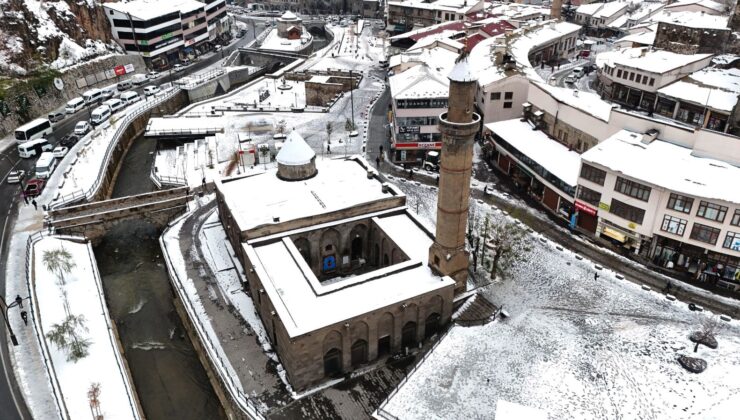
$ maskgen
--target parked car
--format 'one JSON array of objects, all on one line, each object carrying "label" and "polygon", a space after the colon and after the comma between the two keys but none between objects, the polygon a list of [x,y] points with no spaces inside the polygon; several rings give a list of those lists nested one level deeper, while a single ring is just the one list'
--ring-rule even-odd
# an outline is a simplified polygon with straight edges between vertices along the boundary
[{"label": "parked car", "polygon": [[57,146],[52,152],[52,153],[55,158],[62,159],[67,154],[69,149],[67,147],[61,146]]},{"label": "parked car", "polygon": [[222,46],[221,45],[217,45],[214,47],[214,51],[217,52],[221,51],[222,50]]},{"label": "parked car", "polygon": [[180,64],[175,64],[173,67],[173,71],[178,72],[180,72],[184,70],[184,66]]},{"label": "parked car", "polygon": [[147,86],[144,88],[144,92],[147,97],[155,94],[160,91],[160,90],[159,86],[149,85],[151,86]]},{"label": "parked car", "polygon": [[572,74],[570,74],[565,77],[564,82],[567,84],[574,84],[578,80],[576,76]]},{"label": "parked car", "polygon": [[77,135],[73,134],[68,134],[63,137],[59,143],[59,145],[69,148],[73,146],[79,141],[79,137]]},{"label": "parked car", "polygon": [[134,85],[138,86],[143,84],[147,82],[149,80],[148,79],[147,75],[141,74],[135,74],[132,78],[131,80]]},{"label": "parked car", "polygon": [[187,59],[182,60],[182,65],[184,66],[188,66],[193,63],[192,62],[189,58],[185,58]]},{"label": "parked car", "polygon": [[151,80],[153,80],[158,78],[162,75],[159,72],[155,71],[150,71],[147,75],[146,77]]},{"label": "parked car", "polygon": [[90,123],[86,121],[79,121],[75,126],[74,130],[74,134],[79,136],[83,136],[88,133],[91,129]]},{"label": "parked car", "polygon": [[8,175],[7,182],[10,184],[20,183],[24,178],[25,176],[25,171],[23,170],[12,170]]},{"label": "parked car", "polygon": [[73,114],[84,108],[85,104],[84,98],[78,97],[69,101],[66,105],[65,110],[67,114]]},{"label": "parked car", "polygon": [[46,181],[42,179],[32,178],[26,184],[23,190],[23,196],[28,197],[35,197],[41,194],[45,186]]},{"label": "parked car", "polygon": [[48,114],[47,118],[50,122],[55,123],[63,120],[66,116],[67,115],[63,112],[53,112]]},{"label": "parked car", "polygon": [[571,74],[577,78],[579,78],[583,76],[584,75],[584,71],[583,67],[575,67],[572,71],[572,73]]}]

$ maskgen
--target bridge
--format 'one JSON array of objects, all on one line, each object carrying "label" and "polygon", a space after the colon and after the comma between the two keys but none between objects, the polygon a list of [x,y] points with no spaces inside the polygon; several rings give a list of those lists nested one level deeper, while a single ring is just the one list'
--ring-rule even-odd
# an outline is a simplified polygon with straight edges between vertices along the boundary
[{"label": "bridge", "polygon": [[93,240],[99,239],[113,226],[125,220],[134,219],[145,219],[159,227],[163,227],[173,219],[187,210],[187,203],[197,190],[192,190],[187,187],[181,187],[120,198],[100,201],[51,210],[46,214],[44,223],[47,228],[61,234],[80,235]]}]

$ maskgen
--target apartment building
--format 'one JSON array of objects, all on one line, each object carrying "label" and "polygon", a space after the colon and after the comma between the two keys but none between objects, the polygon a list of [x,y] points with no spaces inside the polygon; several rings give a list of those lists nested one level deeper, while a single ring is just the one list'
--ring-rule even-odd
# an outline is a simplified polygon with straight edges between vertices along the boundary
[{"label": "apartment building", "polygon": [[629,2],[617,1],[612,2],[583,4],[576,9],[575,16],[575,23],[590,28],[602,30],[607,29],[616,19],[628,12]]},{"label": "apartment building", "polygon": [[389,31],[397,33],[402,33],[418,28],[430,26],[439,23],[454,21],[463,21],[468,14],[473,14],[479,11],[483,10],[485,4],[483,0],[438,0],[429,2],[421,0],[388,1],[388,14],[387,27]]}]

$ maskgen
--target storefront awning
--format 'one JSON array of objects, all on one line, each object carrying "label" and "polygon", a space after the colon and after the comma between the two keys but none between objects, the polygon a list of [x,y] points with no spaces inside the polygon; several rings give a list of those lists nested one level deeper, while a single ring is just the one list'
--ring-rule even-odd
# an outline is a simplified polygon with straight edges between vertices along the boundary
[{"label": "storefront awning", "polygon": [[603,234],[611,238],[623,243],[626,242],[626,236],[620,232],[608,227],[604,227],[602,234]]}]

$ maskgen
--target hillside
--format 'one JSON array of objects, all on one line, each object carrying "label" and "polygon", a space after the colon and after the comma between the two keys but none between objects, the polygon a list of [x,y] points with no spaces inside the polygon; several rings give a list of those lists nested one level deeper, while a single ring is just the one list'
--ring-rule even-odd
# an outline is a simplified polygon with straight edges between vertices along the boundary
[{"label": "hillside", "polygon": [[0,0],[0,76],[23,76],[42,64],[47,64],[56,69],[62,69],[81,60],[114,52],[117,48],[111,41],[110,26],[102,8],[96,0]]}]

